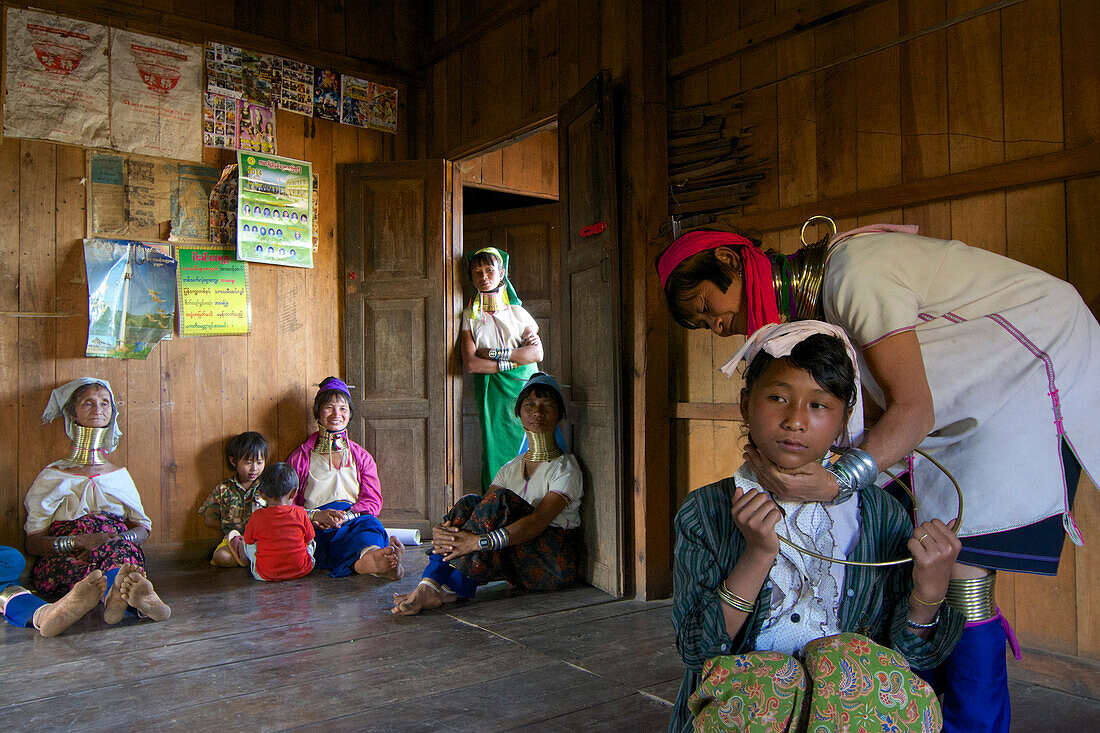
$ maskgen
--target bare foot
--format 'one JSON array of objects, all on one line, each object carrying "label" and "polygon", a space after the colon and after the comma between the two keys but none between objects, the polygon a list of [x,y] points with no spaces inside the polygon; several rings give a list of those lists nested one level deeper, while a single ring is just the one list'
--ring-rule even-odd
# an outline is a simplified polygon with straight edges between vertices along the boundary
[{"label": "bare foot", "polygon": [[106,624],[115,624],[121,621],[127,610],[127,604],[120,593],[124,580],[138,567],[132,564],[125,564],[120,567],[109,592],[104,602],[103,617]]},{"label": "bare foot", "polygon": [[106,579],[101,571],[97,569],[92,571],[75,585],[68,593],[57,602],[41,607],[35,614],[35,625],[43,637],[53,637],[63,632],[98,604],[107,589]]},{"label": "bare foot", "polygon": [[405,549],[402,543],[395,537],[391,537],[388,545],[383,548],[373,548],[364,552],[356,562],[354,568],[355,572],[361,574],[368,574],[388,580],[397,580],[403,577],[404,571],[401,562]]},{"label": "bare foot", "polygon": [[150,618],[155,621],[165,621],[171,614],[171,610],[168,605],[163,602],[155,592],[151,583],[143,573],[133,572],[126,579],[121,589],[122,596],[128,604],[136,609],[140,616]]},{"label": "bare foot", "polygon": [[438,608],[447,603],[454,602],[458,597],[454,594],[445,594],[436,589],[432,584],[423,581],[409,594],[394,594],[394,606],[390,612],[394,614],[410,616],[416,615],[423,610]]}]

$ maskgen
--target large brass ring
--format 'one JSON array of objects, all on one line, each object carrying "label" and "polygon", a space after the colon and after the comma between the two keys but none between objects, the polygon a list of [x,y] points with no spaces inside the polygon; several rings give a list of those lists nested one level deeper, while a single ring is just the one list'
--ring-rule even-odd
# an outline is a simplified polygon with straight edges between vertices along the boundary
[{"label": "large brass ring", "polygon": [[827,221],[832,230],[832,234],[836,234],[838,230],[835,222],[830,217],[823,215],[814,215],[805,221],[800,232],[800,239],[803,245],[807,245],[809,244],[804,237],[806,228],[812,223],[818,220]]},{"label": "large brass ring", "polygon": [[[857,561],[828,557],[799,546],[777,533],[777,537],[781,542],[803,554],[823,561],[851,566],[874,567],[886,567],[903,565],[913,560],[912,555],[895,560],[872,562]],[[961,527],[963,514],[963,497],[960,485],[955,478],[946,468],[927,453],[919,449],[915,449],[914,452],[926,458],[950,480],[957,492],[959,508],[954,530],[957,534]],[[917,508],[916,498],[908,487],[901,483],[902,488],[909,496],[913,502],[914,514]],[[883,471],[897,482],[897,477],[887,469]]]}]

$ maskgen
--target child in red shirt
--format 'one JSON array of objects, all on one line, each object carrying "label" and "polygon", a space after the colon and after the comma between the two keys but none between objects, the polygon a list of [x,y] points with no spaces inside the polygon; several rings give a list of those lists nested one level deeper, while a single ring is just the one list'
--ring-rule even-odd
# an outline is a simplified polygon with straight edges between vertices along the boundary
[{"label": "child in red shirt", "polygon": [[268,506],[254,510],[246,526],[244,534],[230,533],[229,542],[242,566],[250,567],[255,579],[267,581],[276,581],[296,579],[308,575],[314,568],[315,530],[304,508],[292,504],[294,492],[298,489],[298,475],[288,463],[277,463],[267,468],[259,478],[259,490]]}]

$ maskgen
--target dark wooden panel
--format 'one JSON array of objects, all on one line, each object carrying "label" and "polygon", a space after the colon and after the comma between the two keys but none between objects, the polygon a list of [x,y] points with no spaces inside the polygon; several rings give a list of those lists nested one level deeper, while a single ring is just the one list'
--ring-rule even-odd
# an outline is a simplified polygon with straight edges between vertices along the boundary
[{"label": "dark wooden panel", "polygon": [[[594,585],[616,595],[624,592],[623,462],[622,453],[619,292],[620,288],[618,210],[615,154],[615,127],[608,78],[601,73],[561,109],[559,125],[559,174],[563,183],[561,191],[562,376],[566,385],[569,416],[573,429],[573,449],[585,474],[585,497],[581,511],[587,549],[589,578]],[[594,236],[581,237],[581,228],[602,222],[608,227]]]},{"label": "dark wooden panel", "polygon": [[444,343],[445,294],[444,263],[450,256],[448,192],[452,167],[442,160],[344,167],[342,174],[344,192],[345,298],[345,372],[352,383],[361,385],[362,391],[353,395],[356,413],[351,433],[375,455],[385,498],[383,520],[426,529],[439,520],[449,493],[450,476],[444,453],[448,422],[454,419],[444,394],[451,345]]}]

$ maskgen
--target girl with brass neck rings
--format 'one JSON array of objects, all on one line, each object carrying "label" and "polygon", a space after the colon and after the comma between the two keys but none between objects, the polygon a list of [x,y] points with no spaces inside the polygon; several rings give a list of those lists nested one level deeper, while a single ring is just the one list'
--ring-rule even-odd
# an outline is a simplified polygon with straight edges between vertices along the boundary
[{"label": "girl with brass neck rings", "polygon": [[910,451],[918,447],[934,455],[962,485],[967,515],[958,532],[962,546],[946,600],[967,613],[969,623],[952,655],[936,672],[944,688],[945,731],[1008,731],[1009,721],[1005,644],[1018,648],[994,602],[993,570],[1056,574],[1065,532],[1081,542],[1070,508],[1081,468],[1100,480],[1100,430],[1095,430],[1095,416],[1100,413],[1100,327],[1073,287],[1042,271],[961,242],[916,236],[917,227],[878,224],[830,236],[791,255],[763,252],[755,241],[737,233],[696,230],[679,237],[658,259],[657,269],[674,321],[687,328],[707,328],[721,336],[751,333],[768,323],[817,317],[842,328],[859,350],[871,418],[878,418],[861,443],[830,466],[813,463],[793,471],[776,465],[750,445],[743,456],[763,486],[780,499],[839,502],[881,480],[878,470],[902,463],[919,502],[917,521],[957,514],[957,499],[947,476]]},{"label": "girl with brass neck rings", "polygon": [[410,615],[462,599],[472,599],[478,585],[504,578],[516,587],[532,590],[557,590],[576,581],[582,551],[579,508],[583,492],[580,468],[573,455],[564,451],[558,424],[565,416],[565,406],[558,383],[550,376],[540,372],[532,376],[524,385],[513,407],[526,433],[526,449],[499,470],[487,495],[470,494],[462,498],[434,528],[429,563],[418,586],[411,593],[395,594],[393,614]]},{"label": "girl with brass neck rings", "polygon": [[491,480],[502,465],[512,458],[523,437],[523,431],[510,414],[517,395],[544,356],[537,323],[523,307],[508,277],[508,255],[492,246],[477,250],[467,257],[470,278],[478,292],[462,314],[460,349],[465,370],[474,375],[475,394],[480,420],[482,443],[482,491],[488,490]]},{"label": "girl with brass neck rings", "polygon": [[318,429],[286,459],[298,476],[299,485],[292,503],[306,508],[316,533],[315,566],[328,571],[331,577],[343,577],[353,574],[367,574],[387,580],[398,580],[404,573],[400,562],[405,548],[396,537],[389,537],[377,516],[382,509],[382,495],[375,461],[369,452],[347,436],[347,429],[354,412],[350,387],[338,377],[330,376],[321,381],[312,409]]},{"label": "girl with brass neck rings", "polygon": [[[88,599],[101,597],[104,620],[111,625],[121,620],[130,607],[141,616],[158,621],[167,619],[172,611],[157,595],[146,576],[141,545],[148,539],[152,521],[145,514],[136,485],[125,468],[113,466],[106,458],[117,446],[121,433],[117,425],[117,408],[108,382],[83,377],[54,390],[42,418],[47,422],[62,416],[72,445],[68,457],[50,464],[37,477],[25,496],[27,553],[38,556],[31,573],[39,590],[48,594],[80,592]],[[95,586],[97,593],[86,589]]]}]

